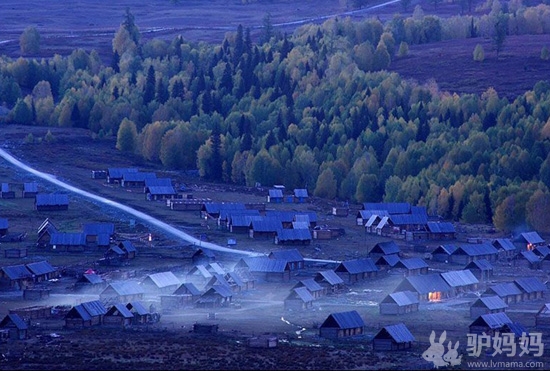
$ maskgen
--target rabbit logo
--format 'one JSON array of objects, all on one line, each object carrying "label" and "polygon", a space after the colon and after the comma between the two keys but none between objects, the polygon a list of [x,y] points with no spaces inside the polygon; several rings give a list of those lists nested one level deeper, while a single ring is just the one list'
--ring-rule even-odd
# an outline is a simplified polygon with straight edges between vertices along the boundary
[{"label": "rabbit logo", "polygon": [[435,331],[432,330],[431,334],[429,338],[430,342],[430,347],[422,353],[422,358],[429,362],[433,363],[436,369],[443,366],[448,366],[449,362],[444,359],[445,349],[443,343],[446,338],[446,331],[443,331],[439,338],[439,342],[435,342]]},{"label": "rabbit logo", "polygon": [[458,356],[458,353],[459,341],[456,341],[454,348],[452,348],[452,343],[450,340],[448,344],[448,349],[447,353],[443,356],[443,360],[449,363],[450,366],[453,366],[460,365],[462,360],[462,355]]}]

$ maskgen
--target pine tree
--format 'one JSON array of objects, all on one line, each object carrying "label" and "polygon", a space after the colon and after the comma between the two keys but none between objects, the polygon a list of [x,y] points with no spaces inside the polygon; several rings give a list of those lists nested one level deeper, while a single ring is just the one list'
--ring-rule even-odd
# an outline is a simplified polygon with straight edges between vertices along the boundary
[{"label": "pine tree", "polygon": [[155,97],[156,82],[155,75],[155,71],[152,65],[150,65],[148,70],[144,89],[143,100],[145,104],[147,104],[151,102]]},{"label": "pine tree", "polygon": [[212,150],[212,154],[210,166],[212,180],[222,180],[223,171],[221,151],[221,133],[219,123],[215,122],[210,136],[211,140]]}]

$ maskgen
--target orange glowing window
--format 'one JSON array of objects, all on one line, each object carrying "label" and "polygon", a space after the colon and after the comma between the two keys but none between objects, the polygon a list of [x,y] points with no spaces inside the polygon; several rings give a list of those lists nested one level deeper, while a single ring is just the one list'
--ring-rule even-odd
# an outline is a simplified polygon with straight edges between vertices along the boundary
[{"label": "orange glowing window", "polygon": [[428,297],[429,301],[440,301],[441,299],[441,292],[430,292]]}]

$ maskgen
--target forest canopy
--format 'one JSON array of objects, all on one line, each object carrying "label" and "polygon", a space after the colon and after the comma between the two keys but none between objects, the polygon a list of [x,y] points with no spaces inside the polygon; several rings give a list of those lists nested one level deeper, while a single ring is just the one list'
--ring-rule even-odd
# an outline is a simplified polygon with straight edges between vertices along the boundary
[{"label": "forest canopy", "polygon": [[[95,51],[74,50],[67,58],[57,55],[50,59],[12,58],[2,57],[0,61],[0,101],[11,110],[4,123],[85,128],[102,137],[116,137],[118,149],[160,164],[170,170],[197,170],[205,180],[252,186],[282,184],[289,188],[305,188],[316,196],[351,202],[404,202],[427,207],[428,213],[467,223],[493,223],[499,230],[510,231],[525,225],[550,233],[550,224],[545,217],[550,211],[550,83],[544,80],[513,100],[502,98],[493,87],[480,94],[453,94],[440,90],[435,83],[421,84],[386,71],[393,59],[404,57],[410,45],[471,37],[491,37],[503,48],[506,34],[550,33],[550,6],[542,4],[535,7],[501,8],[495,0],[491,11],[481,17],[459,16],[445,19],[425,14],[418,5],[411,17],[396,16],[386,24],[375,18],[355,22],[348,18],[336,18],[300,27],[292,35],[276,33],[272,28],[258,42],[251,39],[250,29],[240,24],[220,45],[188,42],[181,35],[170,42],[155,39],[144,43],[134,16],[128,10],[112,41],[112,60],[103,62]],[[38,43],[39,34],[24,37]],[[496,35],[506,23],[505,35]]]}]

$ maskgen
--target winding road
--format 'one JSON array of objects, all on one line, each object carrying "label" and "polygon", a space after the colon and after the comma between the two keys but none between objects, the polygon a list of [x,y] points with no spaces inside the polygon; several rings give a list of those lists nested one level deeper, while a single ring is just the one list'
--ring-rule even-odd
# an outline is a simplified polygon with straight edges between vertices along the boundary
[{"label": "winding road", "polygon": [[[168,224],[149,215],[125,205],[83,190],[68,184],[58,179],[53,175],[39,171],[23,163],[4,150],[0,148],[0,156],[10,164],[69,191],[104,204],[110,207],[116,208],[136,217],[140,219],[146,224],[153,225],[173,236],[184,241],[192,243],[198,246],[221,252],[249,256],[261,256],[265,254],[228,248],[223,246],[200,240]],[[337,263],[339,261],[314,259],[307,258],[306,261],[326,263]]]}]

